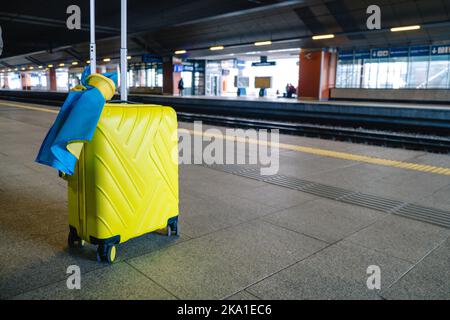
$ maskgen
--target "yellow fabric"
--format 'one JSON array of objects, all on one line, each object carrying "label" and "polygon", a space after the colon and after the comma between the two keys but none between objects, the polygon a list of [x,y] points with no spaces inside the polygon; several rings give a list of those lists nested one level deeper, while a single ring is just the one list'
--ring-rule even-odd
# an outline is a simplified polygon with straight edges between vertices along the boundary
[{"label": "yellow fabric", "polygon": [[67,145],[67,148],[71,154],[73,154],[78,160],[84,145],[84,142],[74,142]]}]

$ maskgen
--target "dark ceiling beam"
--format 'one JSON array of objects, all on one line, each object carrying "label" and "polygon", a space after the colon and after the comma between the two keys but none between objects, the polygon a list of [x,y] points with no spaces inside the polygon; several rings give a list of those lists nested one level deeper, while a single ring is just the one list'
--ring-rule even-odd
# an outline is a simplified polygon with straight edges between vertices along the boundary
[{"label": "dark ceiling beam", "polygon": [[[61,20],[46,18],[39,17],[27,15],[19,14],[4,12],[0,12],[0,21],[12,22],[16,22],[25,24],[38,25],[50,27],[61,28],[67,28],[65,20]],[[96,26],[96,31],[109,34],[116,34],[120,33],[120,29],[102,26]],[[81,30],[88,32],[90,29],[88,24],[81,24]]]},{"label": "dark ceiling beam", "polygon": [[62,50],[66,53],[76,59],[80,61],[83,61],[83,57],[76,50],[72,48],[67,48],[69,49]]},{"label": "dark ceiling beam", "polygon": [[149,39],[145,39],[138,35],[136,35],[131,37],[130,36],[130,40],[134,42],[136,44],[142,49],[146,52],[150,52],[162,55],[162,56],[167,55],[170,51],[164,48],[160,43],[155,40],[151,38]]},{"label": "dark ceiling beam", "polygon": [[[269,5],[260,6],[260,7],[243,10],[239,10],[223,14],[202,18],[192,20],[180,23],[173,25],[175,27],[184,26],[201,23],[210,22],[218,20],[236,17],[257,13],[278,9],[294,7],[305,4],[308,0],[290,0],[288,1],[284,1]],[[307,3],[310,5],[312,3]]]},{"label": "dark ceiling beam", "polygon": [[14,66],[9,64],[6,62],[3,61],[1,62],[0,63],[1,64],[6,67],[10,68],[14,68]]},{"label": "dark ceiling beam", "polygon": [[[338,32],[333,34],[337,37],[363,35],[370,36],[370,34],[382,33],[386,33],[391,34],[390,27],[377,30],[361,30],[349,32]],[[312,34],[310,35],[294,37],[279,39],[272,39],[272,43],[276,44],[297,42],[300,41],[311,40]],[[438,27],[441,28],[450,27],[450,21],[439,21],[441,22],[426,23],[421,25],[422,29],[430,29]],[[245,47],[254,47],[254,42],[249,42],[247,43],[241,43],[233,45],[227,45],[225,49],[231,49]],[[205,51],[209,50],[209,47],[201,47],[197,48],[186,48],[187,51]],[[326,47],[327,39],[322,41],[317,41],[313,42],[325,47]],[[329,40],[334,41],[335,39]]]},{"label": "dark ceiling beam", "polygon": [[30,56],[26,56],[28,57],[25,57],[25,59],[37,65],[41,65],[44,64],[40,61]]}]

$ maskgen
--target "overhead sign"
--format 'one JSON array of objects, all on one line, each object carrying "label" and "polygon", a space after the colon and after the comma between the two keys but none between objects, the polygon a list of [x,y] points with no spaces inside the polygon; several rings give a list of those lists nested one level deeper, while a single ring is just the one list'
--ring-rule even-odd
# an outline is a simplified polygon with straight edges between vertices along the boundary
[{"label": "overhead sign", "polygon": [[142,56],[142,62],[149,63],[158,63],[163,62],[163,60],[161,56],[153,54],[145,54],[143,55]]},{"label": "overhead sign", "polygon": [[410,50],[410,56],[426,56],[430,55],[430,46],[417,46],[415,47],[411,47]]},{"label": "overhead sign", "polygon": [[194,72],[194,66],[192,65],[183,65],[182,67],[184,68],[182,68],[183,70],[181,71]]},{"label": "overhead sign", "polygon": [[371,57],[374,58],[389,58],[390,56],[390,49],[388,48],[383,48],[381,49],[372,49],[371,52]]},{"label": "overhead sign", "polygon": [[368,50],[356,50],[354,53],[355,60],[356,59],[369,59],[370,57],[370,51]]},{"label": "overhead sign", "polygon": [[174,69],[173,73],[174,72],[178,73],[183,72],[183,65],[177,64],[174,65]]},{"label": "overhead sign", "polygon": [[443,45],[441,46],[432,46],[431,50],[431,54],[434,55],[450,55],[450,45]]},{"label": "overhead sign", "polygon": [[252,63],[252,67],[270,66],[275,66],[276,64],[276,62],[274,61],[267,61],[267,56],[261,56],[260,58],[260,62],[256,62]]},{"label": "overhead sign", "polygon": [[391,48],[390,51],[390,57],[408,57],[409,55],[409,47],[400,47],[398,48]]},{"label": "overhead sign", "polygon": [[[353,60],[354,56],[354,51],[352,50],[348,50],[344,51],[339,51],[339,59],[342,60]],[[370,53],[369,54],[370,56]]]}]

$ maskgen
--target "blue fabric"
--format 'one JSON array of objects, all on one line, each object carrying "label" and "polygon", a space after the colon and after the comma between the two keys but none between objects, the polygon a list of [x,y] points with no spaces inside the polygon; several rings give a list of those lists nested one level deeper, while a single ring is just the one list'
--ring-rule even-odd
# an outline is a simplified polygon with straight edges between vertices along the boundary
[{"label": "blue fabric", "polygon": [[[88,89],[81,91],[73,91],[69,93],[53,125],[50,129],[46,137],[41,146],[36,162],[50,166],[69,175],[73,175],[76,166],[77,158],[67,149],[67,145],[72,142],[86,142],[91,141],[104,106],[106,101],[102,94],[97,88],[87,85],[86,78],[90,73],[88,66],[83,73],[81,83]],[[102,74],[117,83],[117,73]]]}]

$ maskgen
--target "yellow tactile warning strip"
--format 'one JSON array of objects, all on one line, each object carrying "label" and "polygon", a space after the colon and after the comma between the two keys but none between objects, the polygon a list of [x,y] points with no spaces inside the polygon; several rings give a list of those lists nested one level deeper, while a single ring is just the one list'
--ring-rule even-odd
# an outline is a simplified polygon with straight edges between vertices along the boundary
[{"label": "yellow tactile warning strip", "polygon": [[216,138],[232,141],[262,145],[266,145],[273,148],[277,147],[280,149],[288,150],[317,155],[325,157],[341,159],[354,161],[378,165],[399,168],[404,169],[424,172],[443,175],[450,175],[450,168],[419,164],[373,157],[348,153],[339,152],[323,149],[280,143],[273,143],[265,141],[258,141],[258,140],[242,138],[233,136],[219,136],[205,132],[201,132],[187,129],[187,131],[194,135],[199,136],[215,137]]},{"label": "yellow tactile warning strip", "polygon": [[33,107],[29,105],[15,103],[9,102],[0,102],[0,105],[3,106],[8,107],[12,107],[30,110],[45,112],[51,113],[55,113],[55,114],[59,113],[59,110],[47,109],[48,108],[38,107]]},{"label": "yellow tactile warning strip", "polygon": [[[326,157],[353,161],[383,166],[391,167],[442,175],[450,175],[450,168],[413,163],[366,156],[323,149],[289,144],[279,143],[278,144],[265,141],[260,141],[252,139],[247,139],[234,136],[216,135],[205,132],[200,132],[188,129],[183,129],[194,135],[198,136],[213,137],[230,141],[234,141],[262,145],[266,145],[275,148],[294,151],[321,156]],[[52,113],[57,113],[60,111],[56,110],[38,107],[33,107],[29,105],[6,102],[0,102],[0,105],[8,107],[13,107],[37,111]]]}]

